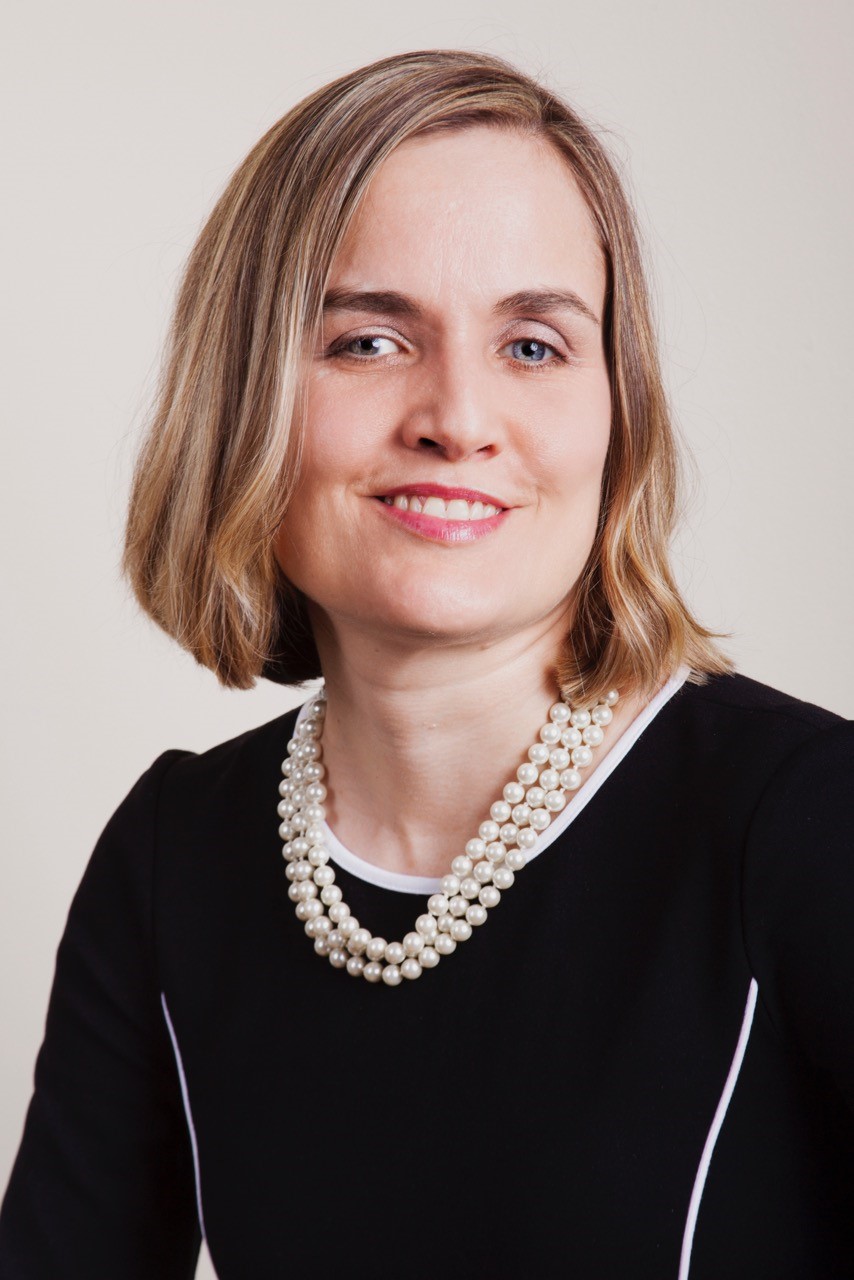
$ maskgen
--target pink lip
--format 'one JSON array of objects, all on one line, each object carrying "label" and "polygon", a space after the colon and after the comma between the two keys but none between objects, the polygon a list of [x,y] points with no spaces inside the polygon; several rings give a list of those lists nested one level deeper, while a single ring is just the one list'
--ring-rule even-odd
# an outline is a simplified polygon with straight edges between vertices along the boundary
[{"label": "pink lip", "polygon": [[[494,516],[475,521],[450,520],[415,512],[402,510],[384,502],[382,498],[375,498],[374,503],[386,517],[407,528],[420,537],[436,542],[457,544],[474,542],[494,532],[509,515],[509,509],[499,511]],[[462,497],[469,491],[447,491],[447,496]],[[419,488],[418,493],[427,493],[426,489]],[[469,500],[485,500],[478,496]],[[410,489],[397,492],[414,492]],[[444,491],[436,496],[446,496]],[[433,485],[434,490],[441,488]]]}]

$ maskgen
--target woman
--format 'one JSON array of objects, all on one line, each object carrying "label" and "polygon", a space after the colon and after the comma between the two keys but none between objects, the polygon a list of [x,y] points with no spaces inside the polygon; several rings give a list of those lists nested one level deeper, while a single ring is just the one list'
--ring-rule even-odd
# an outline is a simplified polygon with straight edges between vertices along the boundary
[{"label": "woman", "polygon": [[504,62],[465,52],[431,51],[388,58],[319,90],[272,128],[237,171],[195,246],[180,294],[159,405],[135,476],[124,561],[142,606],[227,686],[324,680],[303,707],[207,752],[166,751],[138,781],[105,828],[69,913],[23,1142],[3,1208],[0,1250],[3,1277],[190,1277],[204,1232],[220,1279],[309,1274],[330,1264],[353,1276],[801,1277],[854,1275],[854,1001],[851,996],[850,724],[736,674],[681,599],[667,565],[676,466],[630,208],[602,146],[568,106]]}]

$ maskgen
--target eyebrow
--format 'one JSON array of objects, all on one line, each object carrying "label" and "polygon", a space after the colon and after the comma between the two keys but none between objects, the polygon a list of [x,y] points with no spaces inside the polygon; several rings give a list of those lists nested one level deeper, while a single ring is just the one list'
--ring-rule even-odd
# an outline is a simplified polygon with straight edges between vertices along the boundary
[{"label": "eyebrow", "polygon": [[[394,316],[418,320],[423,318],[423,309],[409,296],[396,291],[384,290],[380,291],[334,288],[327,292],[323,304],[323,313],[328,314],[335,311],[357,311]],[[582,316],[599,326],[600,320],[576,292],[563,289],[521,290],[499,300],[492,309],[494,315],[502,317],[523,311],[531,315],[543,315],[559,310],[566,310]]]}]

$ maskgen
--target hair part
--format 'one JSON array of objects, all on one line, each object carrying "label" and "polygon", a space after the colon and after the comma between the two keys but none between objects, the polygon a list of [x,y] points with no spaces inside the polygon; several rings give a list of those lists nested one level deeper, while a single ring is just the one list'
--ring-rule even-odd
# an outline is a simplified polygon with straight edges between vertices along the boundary
[{"label": "hair part", "polygon": [[180,286],[149,427],[138,456],[132,484],[122,565],[141,607],[227,687],[248,688],[262,675],[288,685],[320,677],[320,663],[303,596],[277,565],[272,543],[299,481],[305,357],[319,335],[324,292],[337,250],[374,175],[387,156],[406,139],[434,132],[484,126],[521,131],[551,144],[566,160],[593,216],[607,271],[604,331],[613,406],[611,437],[603,475],[599,527],[587,562],[573,592],[571,626],[556,663],[555,678],[569,702],[589,705],[611,688],[649,694],[682,664],[698,682],[733,665],[684,603],[670,570],[669,547],[677,510],[678,455],[661,376],[635,218],[613,163],[592,130],[567,103],[501,58],[460,50],[428,50],[387,57],[322,87],[294,107],[261,138],[233,175],[193,247]]}]

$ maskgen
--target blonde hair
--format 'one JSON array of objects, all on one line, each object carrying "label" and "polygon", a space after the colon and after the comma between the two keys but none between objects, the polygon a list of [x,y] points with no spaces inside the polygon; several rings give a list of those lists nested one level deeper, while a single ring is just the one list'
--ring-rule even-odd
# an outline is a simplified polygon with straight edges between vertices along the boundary
[{"label": "blonde hair", "polygon": [[300,466],[303,356],[318,335],[324,292],[336,251],[375,172],[401,141],[421,134],[483,125],[515,130],[548,141],[568,163],[593,215],[607,269],[605,336],[613,403],[613,426],[604,472],[599,526],[587,563],[575,587],[572,625],[556,664],[558,685],[571,702],[592,703],[610,687],[649,693],[683,663],[697,680],[732,667],[681,599],[668,560],[676,507],[678,459],[660,372],[634,215],[612,162],[589,126],[561,99],[501,58],[459,50],[427,50],[388,57],[342,77],[301,101],[261,138],[229,181],[191,252],[179,291],[152,419],[136,463],[122,564],[142,609],[229,687],[250,688],[260,674],[293,685],[322,675],[303,595],[286,580],[275,559],[272,540],[295,491]]}]

